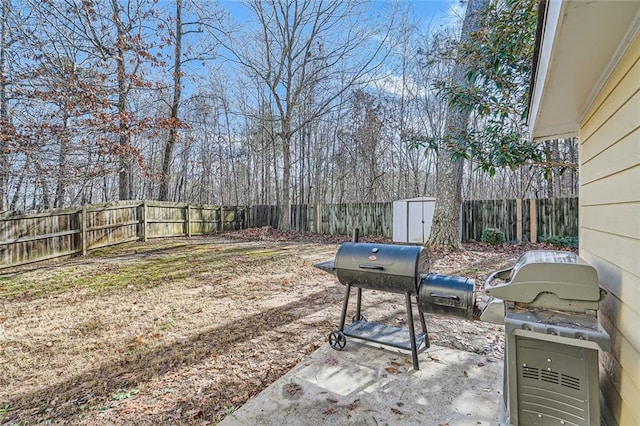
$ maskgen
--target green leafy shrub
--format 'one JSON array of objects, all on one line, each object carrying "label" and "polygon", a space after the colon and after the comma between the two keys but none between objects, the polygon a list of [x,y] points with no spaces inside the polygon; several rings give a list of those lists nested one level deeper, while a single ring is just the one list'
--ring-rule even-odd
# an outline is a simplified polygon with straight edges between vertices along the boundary
[{"label": "green leafy shrub", "polygon": [[481,241],[489,244],[494,245],[501,244],[505,242],[505,234],[501,230],[494,228],[487,228],[482,231],[481,237]]},{"label": "green leafy shrub", "polygon": [[561,247],[578,248],[579,242],[578,237],[572,236],[542,235],[544,236],[539,237],[539,241],[543,243],[548,243],[552,245],[557,247]]}]

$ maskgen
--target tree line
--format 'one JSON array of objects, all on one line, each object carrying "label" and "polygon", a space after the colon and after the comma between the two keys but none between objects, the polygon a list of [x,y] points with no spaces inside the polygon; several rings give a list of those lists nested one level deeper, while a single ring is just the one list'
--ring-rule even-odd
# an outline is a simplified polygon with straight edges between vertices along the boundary
[{"label": "tree line", "polygon": [[[415,20],[411,3],[324,0],[277,0],[243,2],[241,19],[234,20],[224,3],[193,0],[173,0],[159,3],[153,0],[0,0],[0,212],[23,211],[129,199],[144,199],[230,205],[371,202],[435,195],[446,185],[441,178],[455,168],[461,197],[469,199],[574,196],[577,192],[577,143],[574,139],[549,141],[533,146],[521,143],[522,99],[527,89],[526,70],[513,67],[532,55],[523,48],[510,52],[508,46],[533,45],[533,0],[483,1],[477,4],[478,21],[461,40],[462,16],[438,25]],[[451,105],[468,113],[461,132],[451,139]],[[529,34],[527,40],[498,39],[482,19],[492,18],[502,37]],[[496,69],[521,76],[511,80],[484,72]],[[498,45],[501,55],[497,60],[485,48]],[[508,19],[516,9],[526,13],[521,20]],[[518,99],[502,99],[518,92]]]}]

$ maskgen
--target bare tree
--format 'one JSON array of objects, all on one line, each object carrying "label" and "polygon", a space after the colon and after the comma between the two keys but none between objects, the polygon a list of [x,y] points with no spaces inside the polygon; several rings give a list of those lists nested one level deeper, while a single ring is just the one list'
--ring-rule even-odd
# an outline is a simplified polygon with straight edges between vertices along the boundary
[{"label": "bare tree", "polygon": [[[239,45],[230,40],[226,42],[236,61],[265,85],[277,115],[279,145],[282,157],[282,184],[279,204],[284,208],[280,227],[288,230],[290,223],[291,187],[294,136],[311,122],[320,118],[334,107],[336,102],[345,91],[364,80],[384,60],[384,49],[391,29],[365,27],[367,20],[360,3],[335,0],[321,0],[312,2],[301,0],[271,0],[266,1],[251,1],[248,6],[259,23],[251,37],[242,40],[245,45]],[[315,88],[313,102],[307,104],[310,86]],[[305,104],[305,114],[301,114],[301,108]],[[377,40],[372,49],[371,40]],[[338,32],[343,36],[337,37]]]},{"label": "bare tree", "polygon": [[[152,87],[151,83],[146,77],[143,66],[145,62],[152,62],[156,59],[148,53],[152,46],[144,26],[153,18],[153,2],[149,0],[112,0],[105,2],[62,0],[58,2],[48,2],[38,5],[54,24],[64,27],[78,43],[78,49],[94,60],[96,69],[102,69],[105,86],[112,86],[107,96],[99,101],[113,108],[112,113],[95,116],[95,127],[101,127],[104,134],[114,134],[114,140],[107,140],[105,135],[101,136],[101,143],[109,154],[117,156],[118,161],[118,199],[130,199],[133,195],[133,165],[141,160],[140,152],[132,144],[132,135],[143,132],[153,125],[151,117],[138,116],[131,106],[131,95],[133,91]],[[61,44],[69,40],[61,37]]]},{"label": "bare tree", "polygon": [[170,107],[169,126],[169,135],[165,145],[162,163],[161,179],[159,193],[159,199],[165,201],[169,200],[169,189],[170,171],[173,152],[178,136],[179,116],[179,109],[182,90],[182,63],[183,59],[182,46],[182,39],[185,31],[183,27],[182,16],[182,0],[175,0],[175,14],[174,21],[175,27],[172,32],[174,49],[173,84],[173,93]]},{"label": "bare tree", "polygon": [[2,130],[0,136],[0,212],[6,210],[8,199],[8,181],[11,168],[9,161],[9,147],[12,137],[11,124],[9,116],[8,99],[8,87],[9,83],[7,74],[8,50],[12,42],[9,36],[9,16],[11,8],[9,0],[1,0],[0,5],[0,127]]},{"label": "bare tree", "polygon": [[[168,35],[164,38],[167,44],[173,47],[173,65],[170,69],[172,78],[171,91],[172,91],[167,124],[168,130],[168,136],[164,147],[160,179],[159,200],[170,200],[169,189],[173,152],[179,137],[179,130],[188,126],[180,114],[183,83],[185,72],[182,68],[188,63],[197,61],[201,63],[206,63],[215,57],[216,46],[211,36],[223,32],[217,24],[222,21],[222,14],[215,6],[210,4],[204,7],[196,1],[175,0],[175,13],[170,15],[169,22],[162,25],[167,27]],[[201,38],[208,38],[207,42],[202,42]]]}]

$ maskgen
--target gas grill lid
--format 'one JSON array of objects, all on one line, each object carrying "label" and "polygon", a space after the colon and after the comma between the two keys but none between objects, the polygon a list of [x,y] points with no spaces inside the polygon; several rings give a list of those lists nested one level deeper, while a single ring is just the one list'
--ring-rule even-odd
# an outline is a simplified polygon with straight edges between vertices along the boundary
[{"label": "gas grill lid", "polygon": [[417,287],[420,275],[428,272],[429,267],[428,252],[423,246],[362,243],[352,243],[348,242],[341,245],[336,254],[335,263],[335,268],[338,279],[342,284],[399,293],[417,293]]},{"label": "gas grill lid", "polygon": [[[599,302],[604,295],[599,286],[597,271],[572,252],[538,250],[527,252],[521,256],[512,268],[493,273],[487,280],[485,286],[485,291],[490,295],[505,301],[530,304],[534,307],[575,311],[581,311],[585,309],[597,310]],[[493,284],[498,278],[505,281],[499,284]]]}]

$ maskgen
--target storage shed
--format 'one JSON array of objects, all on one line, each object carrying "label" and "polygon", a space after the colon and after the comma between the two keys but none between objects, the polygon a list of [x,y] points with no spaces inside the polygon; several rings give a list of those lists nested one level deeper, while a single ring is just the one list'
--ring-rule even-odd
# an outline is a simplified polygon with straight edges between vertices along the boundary
[{"label": "storage shed", "polygon": [[418,197],[416,198],[404,199],[393,202],[393,241],[397,242],[423,244],[428,241],[430,235],[433,219],[436,199],[428,197]]}]

